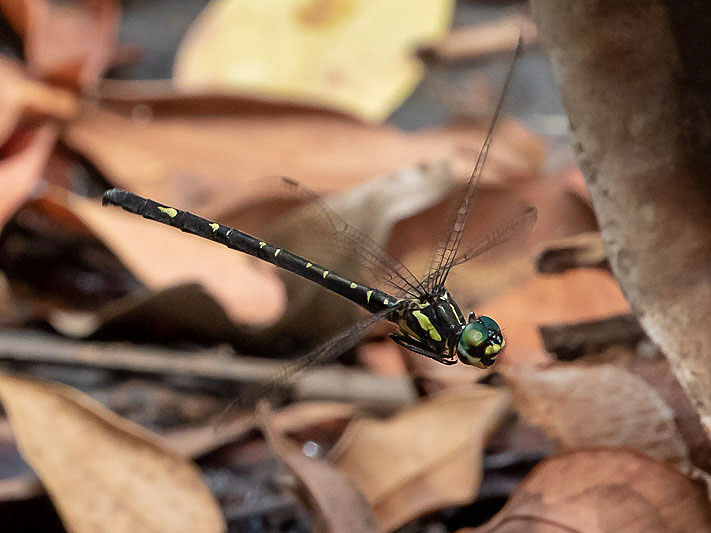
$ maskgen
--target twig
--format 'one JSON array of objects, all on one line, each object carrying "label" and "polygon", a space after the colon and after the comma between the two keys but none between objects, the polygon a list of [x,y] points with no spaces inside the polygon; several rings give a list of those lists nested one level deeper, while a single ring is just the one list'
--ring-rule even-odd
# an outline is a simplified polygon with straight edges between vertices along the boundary
[{"label": "twig", "polygon": [[[220,349],[192,351],[184,351],[139,347],[117,344],[65,340],[37,332],[32,333],[4,331],[0,333],[0,361],[22,364],[43,364],[67,367],[93,368],[149,376],[202,379],[224,384],[246,384],[258,382],[269,382],[281,374],[287,363],[251,357],[237,356]],[[298,390],[301,397],[325,399],[333,399],[334,394],[339,400],[390,408],[394,405],[404,405],[413,402],[414,392],[407,377],[378,376],[355,368],[332,367],[311,369],[297,374],[287,383],[278,383],[283,388]],[[328,380],[336,380],[339,388],[334,391]]]},{"label": "twig", "polygon": [[645,334],[633,314],[623,314],[601,320],[559,325],[541,326],[540,330],[546,350],[554,354],[561,360],[572,360],[587,354],[600,352],[613,345],[626,345],[635,344],[644,338]]},{"label": "twig", "polygon": [[588,232],[570,237],[559,239],[550,243],[539,254],[536,261],[536,267],[539,273],[560,273],[573,268],[609,268],[606,255],[603,247],[601,235],[597,232]]}]

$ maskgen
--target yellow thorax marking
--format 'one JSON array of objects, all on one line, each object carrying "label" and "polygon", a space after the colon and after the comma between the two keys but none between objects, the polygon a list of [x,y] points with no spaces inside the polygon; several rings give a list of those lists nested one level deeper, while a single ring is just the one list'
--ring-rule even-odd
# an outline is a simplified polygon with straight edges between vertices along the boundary
[{"label": "yellow thorax marking", "polygon": [[262,241],[260,241],[259,244],[260,249],[264,247],[265,245],[266,247],[266,242]]},{"label": "yellow thorax marking", "polygon": [[209,226],[212,228],[213,232],[216,232],[219,228],[219,224],[215,223],[211,223]]},{"label": "yellow thorax marking", "polygon": [[274,254],[275,258],[276,257],[280,254],[281,250],[282,249],[276,249],[275,253]]},{"label": "yellow thorax marking", "polygon": [[329,273],[329,271],[327,270],[325,270],[322,275],[324,279],[326,278]]},{"label": "yellow thorax marking", "polygon": [[442,341],[441,337],[439,333],[431,322],[429,318],[420,311],[413,311],[413,316],[418,320],[419,324],[424,330],[428,332],[431,338],[436,341]]},{"label": "yellow thorax marking", "polygon": [[355,282],[351,282],[350,284],[350,288],[352,289],[356,289],[357,288],[357,284]]},{"label": "yellow thorax marking", "polygon": [[308,262],[306,264],[306,268],[311,268],[313,266],[312,263]]}]

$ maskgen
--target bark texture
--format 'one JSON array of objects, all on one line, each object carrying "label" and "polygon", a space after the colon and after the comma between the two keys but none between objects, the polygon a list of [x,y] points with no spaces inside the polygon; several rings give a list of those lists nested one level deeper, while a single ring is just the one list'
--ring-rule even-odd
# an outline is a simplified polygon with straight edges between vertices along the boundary
[{"label": "bark texture", "polygon": [[711,431],[711,88],[711,16],[705,2],[658,1],[532,0],[534,15],[545,48],[554,71],[576,140],[576,152],[590,191],[613,271],[647,334],[664,350],[679,380],[698,411],[708,435]]}]

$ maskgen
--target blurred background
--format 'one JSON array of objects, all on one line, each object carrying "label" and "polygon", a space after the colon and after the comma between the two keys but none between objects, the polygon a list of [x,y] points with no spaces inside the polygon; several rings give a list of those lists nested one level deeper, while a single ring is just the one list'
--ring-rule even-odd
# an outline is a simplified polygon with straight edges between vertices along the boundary
[{"label": "blurred background", "polygon": [[[6,531],[366,531],[439,532],[495,524],[538,490],[530,487],[566,485],[565,471],[606,460],[612,473],[639,456],[550,456],[560,449],[619,445],[681,464],[690,453],[658,394],[635,373],[669,377],[663,389],[677,399],[683,396],[661,354],[640,328],[609,269],[591,201],[573,153],[574,140],[527,2],[298,0],[60,1],[0,2],[0,400],[0,523]],[[538,208],[538,221],[530,237],[494,250],[454,271],[447,287],[464,311],[495,317],[508,343],[493,370],[439,365],[388,340],[389,326],[381,323],[333,366],[307,368],[292,377],[289,362],[366,315],[353,304],[258,260],[99,203],[104,190],[119,187],[248,232],[297,253],[351,279],[370,283],[352,242],[346,247],[324,220],[321,201],[420,275],[442,239],[453,203],[461,198],[495,110],[519,35],[523,42],[462,244],[464,250],[509,221],[524,204]],[[279,175],[303,184],[297,190],[280,187]],[[680,488],[699,498],[698,486]],[[254,411],[259,397],[271,400]]]}]

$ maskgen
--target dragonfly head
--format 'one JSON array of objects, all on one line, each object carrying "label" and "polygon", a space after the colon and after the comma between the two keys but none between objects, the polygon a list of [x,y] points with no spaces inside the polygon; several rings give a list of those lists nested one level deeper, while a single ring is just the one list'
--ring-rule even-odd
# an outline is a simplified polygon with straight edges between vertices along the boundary
[{"label": "dragonfly head", "polygon": [[497,354],[506,346],[499,326],[494,320],[486,316],[479,316],[478,318],[471,314],[469,319],[469,323],[463,329],[458,342],[457,351],[460,362],[481,368],[485,368],[494,364]]}]

